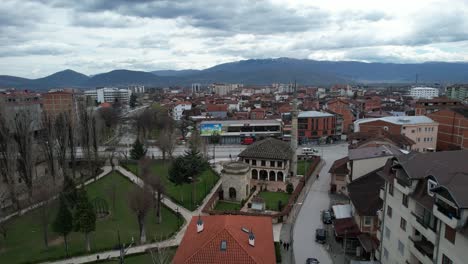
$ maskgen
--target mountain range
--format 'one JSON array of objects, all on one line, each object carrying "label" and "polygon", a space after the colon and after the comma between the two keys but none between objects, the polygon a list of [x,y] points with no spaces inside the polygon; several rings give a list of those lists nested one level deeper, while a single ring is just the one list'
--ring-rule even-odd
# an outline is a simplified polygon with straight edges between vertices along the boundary
[{"label": "mountain range", "polygon": [[433,62],[406,64],[386,63],[370,63],[351,61],[319,61],[303,59],[279,58],[277,59],[253,59],[221,64],[202,70],[182,70],[136,71],[121,69],[89,76],[70,70],[61,71],[39,79],[30,79],[5,75],[0,75],[0,88],[13,87],[21,89],[35,89],[39,90],[64,87],[85,88],[92,88],[102,86],[124,86],[132,84],[136,84],[159,87],[168,86],[187,86],[193,83],[209,84],[215,82],[237,83],[263,85],[274,83],[288,83],[295,80],[300,84],[315,85],[326,85],[351,82],[360,83],[414,83],[416,77],[420,82],[431,83],[461,83],[468,82],[468,63],[458,62],[451,63],[445,62]]}]

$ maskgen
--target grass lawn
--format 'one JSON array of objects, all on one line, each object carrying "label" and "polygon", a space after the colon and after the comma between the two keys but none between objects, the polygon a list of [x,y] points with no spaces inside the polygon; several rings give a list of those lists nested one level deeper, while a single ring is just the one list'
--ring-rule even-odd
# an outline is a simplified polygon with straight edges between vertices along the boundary
[{"label": "grass lawn", "polygon": [[223,201],[219,200],[221,201],[218,201],[214,209],[217,210],[221,211],[226,210],[234,210],[236,211],[241,209],[241,205],[240,203],[236,203]]},{"label": "grass lawn", "polygon": [[267,210],[279,211],[278,210],[278,201],[281,200],[283,206],[285,206],[288,202],[290,196],[288,193],[282,192],[260,192],[259,195],[261,197],[265,200]]},{"label": "grass lawn", "polygon": [[[219,176],[210,169],[205,170],[200,176],[195,186],[195,206],[192,203],[192,184],[185,184],[177,185],[170,181],[168,177],[168,172],[170,165],[169,161],[164,162],[159,160],[153,162],[152,169],[153,173],[161,176],[164,181],[166,189],[167,195],[180,204],[184,207],[192,211],[198,207],[196,205],[200,205],[206,196],[219,179]],[[126,167],[132,171],[136,175],[138,175],[138,164],[127,164]]]},{"label": "grass lawn", "polygon": [[306,172],[312,162],[312,160],[298,160],[297,165],[297,174],[300,175],[305,175]]},{"label": "grass lawn", "polygon": [[[132,255],[125,257],[124,262],[125,260],[125,264],[153,264],[150,253],[146,253],[144,254]],[[165,253],[169,255],[169,260],[171,261],[175,254],[177,249],[176,247],[172,247],[167,249],[167,253]],[[116,260],[113,260],[109,261],[103,261],[97,263],[101,264],[117,264]]]},{"label": "grass lawn", "polygon": [[[99,197],[107,200],[112,215],[97,220],[95,232],[91,233],[91,247],[93,251],[113,248],[116,244],[117,238],[117,233],[119,229],[122,242],[128,245],[133,236],[137,242],[139,237],[138,226],[136,217],[129,207],[127,193],[136,186],[118,173],[109,175],[86,187],[90,200]],[[8,224],[8,232],[6,241],[0,236],[0,263],[13,263],[36,262],[50,258],[65,258],[65,251],[62,238],[53,232],[49,224],[49,248],[45,249],[38,210],[34,210],[22,216],[13,218]],[[146,219],[147,240],[161,240],[171,235],[179,229],[179,221],[181,225],[184,220],[178,221],[176,214],[164,207],[162,211],[163,217],[163,223],[158,225],[155,219],[155,213],[152,209]],[[84,235],[73,231],[68,238],[70,255],[86,253],[85,248]],[[116,207],[114,212],[112,209],[112,204],[110,200],[109,189],[114,183],[116,187]],[[50,218],[52,223],[57,211],[57,201],[51,205]]]}]

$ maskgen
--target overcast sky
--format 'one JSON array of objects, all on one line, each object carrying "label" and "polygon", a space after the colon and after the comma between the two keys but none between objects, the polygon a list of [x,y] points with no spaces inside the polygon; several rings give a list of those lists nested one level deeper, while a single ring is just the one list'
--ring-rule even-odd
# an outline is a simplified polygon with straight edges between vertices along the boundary
[{"label": "overcast sky", "polygon": [[468,0],[433,1],[429,0],[371,0],[367,1],[349,0],[313,0],[295,1],[273,0],[268,1],[216,0],[170,1],[122,0],[0,0],[0,75],[4,74],[33,78],[40,77],[68,68],[87,74],[94,74],[116,69],[150,70],[173,69],[202,69],[221,63],[245,59],[286,57],[325,60],[352,60],[382,62],[468,61]]}]

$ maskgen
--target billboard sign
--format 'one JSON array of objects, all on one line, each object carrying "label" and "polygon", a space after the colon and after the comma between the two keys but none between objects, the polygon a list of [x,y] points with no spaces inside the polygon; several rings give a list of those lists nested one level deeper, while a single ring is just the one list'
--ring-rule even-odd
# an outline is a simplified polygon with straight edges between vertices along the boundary
[{"label": "billboard sign", "polygon": [[222,124],[217,124],[209,123],[207,124],[201,124],[200,129],[202,137],[203,136],[210,136],[217,133],[218,134],[222,134]]}]

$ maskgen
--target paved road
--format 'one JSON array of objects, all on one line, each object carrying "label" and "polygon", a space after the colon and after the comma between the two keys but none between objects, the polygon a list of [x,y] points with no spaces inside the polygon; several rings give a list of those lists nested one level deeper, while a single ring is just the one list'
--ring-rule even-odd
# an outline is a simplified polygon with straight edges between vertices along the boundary
[{"label": "paved road", "polygon": [[308,257],[314,257],[318,259],[321,264],[329,264],[333,263],[331,258],[324,246],[316,243],[315,240],[315,229],[323,226],[320,211],[328,208],[330,200],[328,193],[330,181],[328,170],[334,161],[347,155],[347,144],[340,144],[337,145],[318,147],[319,146],[313,147],[319,149],[321,155],[323,149],[323,157],[325,164],[321,170],[319,179],[314,182],[309,192],[304,201],[298,201],[303,203],[295,223],[294,230],[294,254],[296,263],[304,263]]}]

